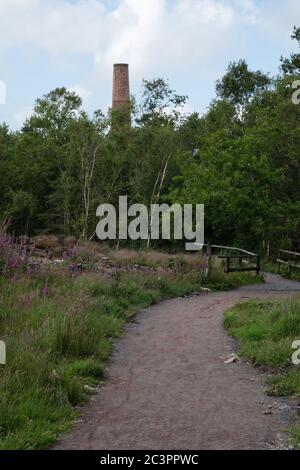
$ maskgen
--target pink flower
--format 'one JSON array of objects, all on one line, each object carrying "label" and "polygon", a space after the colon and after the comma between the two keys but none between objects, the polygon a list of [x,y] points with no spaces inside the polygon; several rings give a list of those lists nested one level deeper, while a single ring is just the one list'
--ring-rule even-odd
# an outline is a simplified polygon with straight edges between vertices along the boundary
[{"label": "pink flower", "polygon": [[49,295],[50,291],[48,284],[48,283],[47,281],[44,287],[43,292],[44,296],[48,297],[47,296]]}]

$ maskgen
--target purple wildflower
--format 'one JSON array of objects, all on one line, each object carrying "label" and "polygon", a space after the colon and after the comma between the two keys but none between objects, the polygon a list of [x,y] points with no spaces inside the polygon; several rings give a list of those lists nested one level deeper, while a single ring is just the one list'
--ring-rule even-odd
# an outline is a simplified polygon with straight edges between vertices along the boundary
[{"label": "purple wildflower", "polygon": [[47,281],[43,289],[43,293],[45,297],[48,297],[50,293],[50,290],[48,285],[48,281]]}]

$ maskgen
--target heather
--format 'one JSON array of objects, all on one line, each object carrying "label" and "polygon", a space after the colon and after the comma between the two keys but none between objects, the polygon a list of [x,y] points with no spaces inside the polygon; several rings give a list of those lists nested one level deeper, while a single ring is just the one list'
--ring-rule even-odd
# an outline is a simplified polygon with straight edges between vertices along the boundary
[{"label": "heather", "polygon": [[[86,402],[105,378],[105,365],[112,348],[112,341],[122,335],[124,325],[140,310],[163,299],[187,295],[194,293],[203,294],[202,288],[227,289],[250,282],[256,282],[261,280],[251,275],[225,275],[216,260],[211,277],[206,279],[201,270],[202,262],[201,255],[170,255],[151,251],[139,252],[132,250],[115,251],[101,245],[89,244],[81,245],[77,252],[73,249],[62,257],[59,264],[49,253],[49,258],[37,258],[38,248],[31,248],[28,242],[16,239],[3,232],[1,236],[0,313],[0,337],[7,345],[7,364],[0,368],[0,449],[45,449],[55,442],[59,434],[68,429],[79,413],[78,406]],[[8,253],[12,256],[13,264],[9,259]]]}]

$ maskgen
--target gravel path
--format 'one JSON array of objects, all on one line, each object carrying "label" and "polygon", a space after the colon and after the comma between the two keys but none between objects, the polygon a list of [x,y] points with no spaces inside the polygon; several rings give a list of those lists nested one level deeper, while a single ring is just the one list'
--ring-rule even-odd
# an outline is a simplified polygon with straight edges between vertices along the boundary
[{"label": "gravel path", "polygon": [[124,337],[116,343],[108,368],[108,377],[98,393],[83,410],[82,418],[74,427],[71,433],[63,437],[55,449],[127,450],[160,449],[174,450],[231,449],[280,449],[288,447],[287,436],[283,431],[295,416],[295,409],[288,401],[266,397],[263,373],[243,361],[227,365],[223,363],[234,350],[234,343],[225,332],[222,325],[224,311],[241,300],[291,295],[300,290],[300,283],[286,280],[274,275],[266,275],[266,284],[255,285],[228,292],[221,292],[167,301],[141,312],[127,328]]}]

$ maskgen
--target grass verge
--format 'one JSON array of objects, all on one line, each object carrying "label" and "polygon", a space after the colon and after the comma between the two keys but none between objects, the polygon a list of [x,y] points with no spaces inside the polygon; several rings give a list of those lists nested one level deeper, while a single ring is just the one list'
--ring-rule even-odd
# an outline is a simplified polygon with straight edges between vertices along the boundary
[{"label": "grass verge", "polygon": [[167,298],[182,296],[206,287],[214,289],[228,289],[260,280],[253,276],[233,274],[229,276],[218,272],[206,281],[198,272],[179,273],[156,274],[146,273],[116,273],[109,279],[97,274],[88,273],[77,276],[61,272],[48,273],[46,278],[41,274],[36,279],[20,274],[13,278],[0,277],[0,339],[5,342],[7,350],[7,364],[0,367],[0,450],[29,449],[45,449],[55,442],[59,434],[67,430],[78,414],[77,406],[84,403],[104,377],[104,366],[111,350],[111,339],[121,336],[125,324],[138,310]]},{"label": "grass verge", "polygon": [[295,280],[296,281],[300,281],[300,269],[294,268],[291,269],[291,271],[285,266],[281,265],[280,270],[279,269],[278,263],[274,262],[272,262],[262,261],[262,271],[267,272],[275,274],[279,274],[283,277],[287,279]]},{"label": "grass verge", "polygon": [[[250,360],[256,365],[269,367],[273,375],[266,381],[270,386],[269,394],[276,396],[288,396],[300,400],[300,366],[293,365],[292,356],[295,351],[292,347],[294,341],[300,340],[300,297],[283,301],[253,301],[241,303],[226,312],[224,321],[225,327],[233,337],[239,341],[239,355]],[[296,448],[300,448],[300,423],[291,429]]]}]

